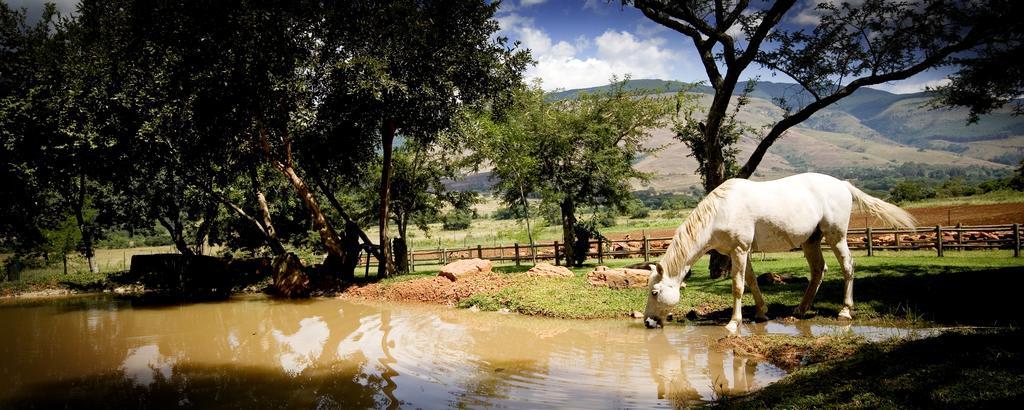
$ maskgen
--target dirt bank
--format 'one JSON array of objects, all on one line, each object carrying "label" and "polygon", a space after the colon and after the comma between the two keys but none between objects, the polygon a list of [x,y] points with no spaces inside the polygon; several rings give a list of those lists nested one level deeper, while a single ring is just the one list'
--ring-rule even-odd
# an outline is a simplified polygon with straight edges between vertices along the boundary
[{"label": "dirt bank", "polygon": [[459,301],[477,293],[499,290],[511,282],[505,275],[488,272],[465,277],[454,282],[442,277],[429,277],[383,284],[375,283],[359,286],[353,286],[346,289],[337,297],[341,298],[367,299],[397,301],[414,301],[454,305]]}]

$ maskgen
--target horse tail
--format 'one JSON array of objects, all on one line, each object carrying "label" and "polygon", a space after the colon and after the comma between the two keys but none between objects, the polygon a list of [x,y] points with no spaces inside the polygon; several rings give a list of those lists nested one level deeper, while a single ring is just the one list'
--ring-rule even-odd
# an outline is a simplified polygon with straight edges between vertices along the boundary
[{"label": "horse tail", "polygon": [[854,186],[847,181],[843,181],[852,195],[855,202],[859,205],[861,209],[882,220],[889,225],[904,228],[911,228],[915,227],[917,222],[914,217],[904,210],[895,205],[889,203],[865,193]]}]

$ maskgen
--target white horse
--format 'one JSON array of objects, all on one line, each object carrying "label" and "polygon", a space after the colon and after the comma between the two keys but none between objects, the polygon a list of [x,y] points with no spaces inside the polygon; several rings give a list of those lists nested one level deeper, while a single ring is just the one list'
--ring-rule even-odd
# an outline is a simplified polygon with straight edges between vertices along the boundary
[{"label": "white horse", "polygon": [[708,194],[678,228],[665,254],[658,264],[650,264],[649,295],[645,313],[645,325],[650,328],[660,327],[671,307],[678,303],[682,287],[692,265],[703,255],[712,249],[731,257],[734,310],[726,329],[734,333],[742,320],[741,310],[745,281],[750,284],[756,306],[756,320],[767,320],[765,304],[750,264],[749,255],[754,251],[787,251],[800,246],[810,266],[811,278],[802,300],[793,315],[801,318],[811,304],[821,282],[826,266],[820,249],[823,236],[837,257],[845,279],[844,307],[839,313],[839,318],[852,319],[853,263],[846,240],[848,224],[854,200],[863,209],[890,225],[912,228],[916,223],[912,216],[898,207],[864,193],[849,183],[823,174],[806,173],[771,181],[757,182],[741,179],[730,179]]}]

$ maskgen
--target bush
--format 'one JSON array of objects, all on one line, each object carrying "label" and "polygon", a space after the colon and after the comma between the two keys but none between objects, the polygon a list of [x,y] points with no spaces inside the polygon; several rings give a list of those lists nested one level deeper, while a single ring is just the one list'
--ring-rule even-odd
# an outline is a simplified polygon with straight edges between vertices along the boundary
[{"label": "bush", "polygon": [[935,191],[929,186],[922,182],[911,180],[906,180],[898,183],[890,190],[890,200],[894,202],[903,202],[916,201],[935,197]]},{"label": "bush", "polygon": [[596,216],[595,223],[598,227],[612,227],[617,225],[617,221],[615,216],[610,212],[602,212]]},{"label": "bush", "polygon": [[447,213],[443,218],[442,228],[445,230],[460,230],[467,229],[471,226],[472,220],[472,212],[467,209],[456,209]]}]

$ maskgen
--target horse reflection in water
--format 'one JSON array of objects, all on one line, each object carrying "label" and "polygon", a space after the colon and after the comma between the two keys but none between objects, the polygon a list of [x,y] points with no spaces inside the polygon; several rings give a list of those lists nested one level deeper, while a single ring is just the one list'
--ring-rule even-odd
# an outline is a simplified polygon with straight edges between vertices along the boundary
[{"label": "horse reflection in water", "polygon": [[671,346],[664,332],[659,332],[647,338],[646,344],[650,367],[651,378],[657,386],[657,398],[663,400],[670,400],[680,407],[688,407],[701,401],[701,395],[692,385],[688,378],[686,362],[693,363],[692,350],[686,349],[690,357],[684,358],[677,347]]},{"label": "horse reflection in water", "polygon": [[764,366],[766,379],[780,377],[784,374],[782,370],[763,364],[759,364],[757,360],[736,354],[733,350],[720,350],[714,346],[703,344],[688,344],[684,346],[673,345],[663,331],[646,338],[646,349],[650,364],[650,377],[657,387],[657,398],[663,400],[670,400],[676,407],[688,407],[721,397],[746,393],[763,386],[765,380],[759,380],[757,371],[759,366]]}]

